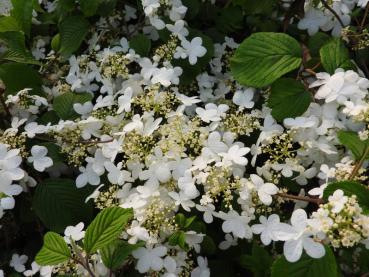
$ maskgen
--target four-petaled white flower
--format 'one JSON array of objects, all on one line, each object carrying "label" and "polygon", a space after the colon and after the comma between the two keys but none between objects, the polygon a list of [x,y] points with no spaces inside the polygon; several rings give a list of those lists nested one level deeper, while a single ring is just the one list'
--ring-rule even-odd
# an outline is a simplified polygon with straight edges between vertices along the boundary
[{"label": "four-petaled white flower", "polygon": [[180,58],[178,57],[184,58],[188,57],[189,58],[189,62],[192,66],[193,65],[197,63],[197,59],[204,56],[207,52],[206,48],[202,46],[202,38],[200,37],[196,37],[191,40],[192,41],[187,41],[186,39],[182,39],[181,44],[182,47],[177,47],[177,53],[176,51],[174,58]]},{"label": "four-petaled white flower", "polygon": [[53,164],[53,160],[49,157],[46,156],[48,152],[47,148],[43,146],[40,146],[36,145],[31,148],[31,155],[28,159],[28,162],[33,163],[33,166],[37,171],[42,172],[46,170],[44,169],[51,167]]},{"label": "four-petaled white flower", "polygon": [[250,220],[250,218],[244,215],[240,215],[234,210],[230,210],[227,214],[222,211],[217,214],[217,218],[218,217],[224,220],[223,225],[222,223],[222,228],[225,233],[232,233],[235,238],[243,238],[250,239],[252,236],[252,231],[249,225],[248,224]]},{"label": "four-petaled white flower", "polygon": [[337,213],[339,213],[343,208],[348,199],[348,197],[344,195],[344,193],[342,190],[338,189],[332,195],[328,197],[329,204],[333,206],[332,208],[332,212]]},{"label": "four-petaled white flower", "polygon": [[272,195],[275,195],[278,191],[278,187],[272,183],[264,183],[263,179],[257,175],[251,173],[250,178],[252,182],[255,186],[257,190],[258,196],[261,202],[266,205],[270,205],[272,202]]},{"label": "four-petaled white flower", "polygon": [[0,186],[0,192],[5,192],[9,187],[13,181],[21,180],[25,175],[23,170],[19,167],[23,159],[19,156],[20,150],[18,149],[10,149],[8,152],[8,147],[4,144],[0,143],[0,181],[1,179]]},{"label": "four-petaled white flower", "polygon": [[26,269],[24,264],[27,262],[28,258],[26,255],[13,254],[9,265],[14,268],[15,271],[20,272],[20,273],[25,271],[25,269]]},{"label": "four-petaled white flower", "polygon": [[152,249],[146,249],[148,248],[141,247],[136,250],[132,252],[133,257],[134,257],[139,260],[138,261],[136,267],[140,273],[144,273],[149,271],[150,269],[156,271],[160,271],[163,267],[163,259],[162,257],[166,255],[167,251],[167,248],[163,246],[158,246]]},{"label": "four-petaled white flower", "polygon": [[198,267],[195,268],[191,273],[191,277],[210,277],[210,271],[208,267],[207,258],[206,258],[199,256],[198,258],[197,256],[197,261]]},{"label": "four-petaled white flower", "polygon": [[85,231],[83,231],[84,227],[84,223],[82,221],[75,226],[67,226],[64,232],[64,240],[68,243],[70,243],[70,240],[77,241],[81,240],[84,236],[85,235]]},{"label": "four-petaled white flower", "polygon": [[227,153],[219,153],[219,155],[223,157],[222,164],[230,166],[230,165],[234,164],[243,166],[247,165],[248,161],[246,157],[243,156],[250,152],[250,148],[246,147],[241,147],[237,144],[236,144],[229,148]]},{"label": "four-petaled white flower", "polygon": [[233,102],[241,108],[245,108],[249,109],[253,107],[254,106],[254,102],[252,101],[254,94],[254,90],[250,88],[247,89],[243,91],[240,90],[236,91],[233,97]]}]

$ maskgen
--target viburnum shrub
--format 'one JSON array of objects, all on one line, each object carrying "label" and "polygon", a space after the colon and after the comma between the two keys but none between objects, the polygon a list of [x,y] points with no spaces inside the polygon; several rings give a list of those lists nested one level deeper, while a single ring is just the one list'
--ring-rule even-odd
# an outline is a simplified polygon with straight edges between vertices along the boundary
[{"label": "viburnum shrub", "polygon": [[369,276],[369,271],[369,78],[369,0],[103,0],[0,0],[0,276],[149,276],[180,277],[237,276],[308,277]]}]

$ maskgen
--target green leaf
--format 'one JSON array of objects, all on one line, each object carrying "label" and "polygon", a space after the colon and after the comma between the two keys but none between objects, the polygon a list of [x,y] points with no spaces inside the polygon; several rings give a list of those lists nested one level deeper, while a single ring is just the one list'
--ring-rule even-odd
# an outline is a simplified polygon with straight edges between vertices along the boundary
[{"label": "green leaf", "polygon": [[183,250],[188,251],[189,249],[188,244],[187,246],[185,232],[181,231],[176,231],[178,232],[173,233],[168,239],[169,244],[173,246],[175,246],[177,245],[183,249]]},{"label": "green leaf", "polygon": [[270,276],[270,270],[272,263],[272,258],[266,250],[255,242],[254,241],[252,248],[252,254],[250,255],[241,255],[240,258],[240,265],[243,267],[252,271],[255,277],[265,277]]},{"label": "green leaf", "polygon": [[299,67],[302,61],[301,56],[301,48],[298,42],[293,38],[288,35],[282,33],[260,32],[259,33],[255,33],[243,41],[231,59],[231,70],[232,74],[237,81],[243,85],[260,88],[269,85],[285,74]]},{"label": "green leaf", "polygon": [[[15,94],[19,91],[25,88],[32,88],[35,93],[41,91],[42,80],[38,72],[31,67],[25,64],[13,63],[8,63],[0,65],[0,78],[4,83],[6,87],[6,94]],[[19,78],[20,75],[23,78]]]},{"label": "green leaf", "polygon": [[135,50],[136,53],[143,57],[147,56],[149,54],[151,47],[151,40],[144,35],[142,34],[138,34],[131,39],[129,43],[130,47]]},{"label": "green leaf", "polygon": [[316,277],[320,276],[329,277],[337,277],[337,266],[335,258],[333,252],[327,247],[325,247],[326,252],[325,256],[319,259],[315,259],[310,257],[304,253],[298,262],[291,263],[286,260],[284,256],[282,256],[273,263],[271,277],[284,277],[288,276],[295,277]]},{"label": "green leaf", "polygon": [[74,225],[80,222],[89,222],[93,215],[93,208],[91,204],[85,202],[86,197],[92,192],[89,188],[77,189],[73,180],[67,179],[53,179],[48,179],[37,185],[33,200],[33,209],[48,229],[52,230],[61,234],[67,226]]},{"label": "green leaf", "polygon": [[117,2],[117,0],[102,0],[102,1],[99,6],[97,12],[97,14],[101,16],[106,17],[110,15],[114,12]]},{"label": "green leaf", "polygon": [[[338,138],[341,144],[345,146],[351,151],[354,156],[356,160],[360,160],[364,155],[366,150],[369,146],[369,140],[361,141],[357,133],[349,131],[344,131],[342,130],[338,132]],[[365,159],[369,159],[369,155],[367,152]]]},{"label": "green leaf", "polygon": [[89,17],[95,15],[97,11],[99,5],[101,1],[99,0],[79,0],[80,6],[82,11],[85,16]]},{"label": "green leaf", "polygon": [[32,19],[33,3],[31,0],[11,0],[13,8],[10,13],[11,13],[12,18],[13,16],[17,21],[19,25],[27,36],[29,36],[31,28]]},{"label": "green leaf", "polygon": [[101,257],[103,262],[106,267],[110,269],[115,270],[122,266],[122,265],[129,255],[135,250],[144,245],[143,243],[134,244],[130,244],[124,241],[118,240],[117,240],[112,243],[104,247],[100,250]]},{"label": "green leaf", "polygon": [[133,215],[132,209],[125,209],[118,207],[110,207],[112,208],[107,208],[100,212],[92,222],[86,231],[84,242],[84,250],[90,254],[108,245],[112,242],[117,239],[119,235],[123,230],[124,227],[132,217]]},{"label": "green leaf", "polygon": [[353,65],[350,60],[349,53],[348,49],[344,45],[340,39],[334,38],[325,44],[321,47],[320,52],[321,62],[324,68],[328,73],[333,74],[337,68],[352,69]]},{"label": "green leaf", "polygon": [[56,34],[52,39],[51,44],[51,48],[55,51],[59,51],[60,47],[60,34]]},{"label": "green leaf", "polygon": [[3,54],[1,58],[6,60],[13,61],[20,63],[36,64],[40,64],[39,62],[35,60],[31,53],[27,48],[26,50],[25,42],[25,38],[23,33],[21,32],[11,31],[13,32],[4,32],[0,33],[0,40],[4,41],[4,42],[7,46],[7,51]]},{"label": "green leaf", "polygon": [[369,191],[368,187],[361,184],[355,181],[343,181],[339,182],[336,182],[328,184],[328,185],[324,191],[323,198],[328,201],[328,197],[332,195],[336,190],[341,189],[344,193],[346,196],[356,195],[357,199],[358,202],[361,208],[367,213],[369,212]]},{"label": "green leaf", "polygon": [[80,93],[68,92],[56,97],[55,96],[53,103],[53,107],[55,111],[60,118],[64,120],[72,120],[78,118],[79,115],[74,110],[73,106],[75,103],[79,103],[83,104],[84,103],[92,100],[92,98],[91,94],[87,93]]},{"label": "green leaf", "polygon": [[19,26],[18,22],[14,17],[8,16],[6,17],[0,17],[0,32],[6,32],[17,31],[21,31],[21,27]]},{"label": "green leaf", "polygon": [[268,105],[272,110],[272,114],[274,118],[278,121],[282,121],[286,118],[291,118],[302,115],[306,111],[310,104],[312,100],[311,94],[307,91],[302,83],[294,79],[290,78],[281,78],[271,85],[271,93],[268,100]]},{"label": "green leaf", "polygon": [[65,56],[70,56],[74,52],[79,49],[80,46],[87,34],[89,29],[89,22],[82,16],[71,16],[67,17],[61,22],[59,26],[60,34],[60,53]]},{"label": "green leaf", "polygon": [[319,52],[321,47],[328,42],[331,38],[331,36],[327,34],[322,32],[318,32],[309,38],[308,45],[308,49],[310,50],[310,54],[314,57],[319,57],[320,55],[320,53]]},{"label": "green leaf", "polygon": [[277,2],[276,0],[257,0],[259,1],[251,0],[233,0],[235,1],[231,1],[236,5],[237,5],[241,6],[244,10],[246,14],[260,14],[267,15],[273,12],[274,9]]},{"label": "green leaf", "polygon": [[36,256],[35,260],[38,264],[42,266],[51,265],[56,265],[68,260],[71,256],[70,250],[67,245],[63,238],[59,234],[52,232],[47,232],[44,237],[44,242],[43,246]]}]

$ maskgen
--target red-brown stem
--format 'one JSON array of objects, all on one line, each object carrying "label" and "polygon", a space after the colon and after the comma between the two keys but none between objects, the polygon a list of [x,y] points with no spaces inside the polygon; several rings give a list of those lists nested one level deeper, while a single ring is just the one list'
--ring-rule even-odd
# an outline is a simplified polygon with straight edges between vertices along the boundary
[{"label": "red-brown stem", "polygon": [[313,198],[305,196],[299,196],[283,193],[278,193],[277,195],[283,198],[285,198],[293,200],[304,201],[316,204],[317,205],[323,204],[324,202],[324,200],[319,198]]}]

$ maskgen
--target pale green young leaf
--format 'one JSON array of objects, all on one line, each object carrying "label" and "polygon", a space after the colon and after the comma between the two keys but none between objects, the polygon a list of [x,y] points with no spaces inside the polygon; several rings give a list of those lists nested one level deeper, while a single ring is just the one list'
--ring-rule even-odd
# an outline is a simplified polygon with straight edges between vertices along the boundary
[{"label": "pale green young leaf", "polygon": [[39,265],[43,266],[52,265],[56,265],[66,261],[71,257],[71,252],[63,238],[59,234],[52,232],[47,232],[44,237],[44,242],[43,246],[36,256],[35,260]]}]

